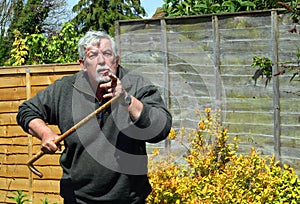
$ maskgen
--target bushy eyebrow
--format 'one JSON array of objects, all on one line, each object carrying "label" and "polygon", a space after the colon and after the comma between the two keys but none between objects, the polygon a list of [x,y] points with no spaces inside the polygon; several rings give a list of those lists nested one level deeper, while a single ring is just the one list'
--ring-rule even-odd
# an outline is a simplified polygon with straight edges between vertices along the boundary
[{"label": "bushy eyebrow", "polygon": [[99,52],[99,51],[103,53],[104,52],[109,52],[113,53],[113,50],[110,48],[105,48],[104,50],[100,50],[99,48],[95,49],[90,49],[86,51],[86,53],[91,52],[96,53],[94,52]]}]

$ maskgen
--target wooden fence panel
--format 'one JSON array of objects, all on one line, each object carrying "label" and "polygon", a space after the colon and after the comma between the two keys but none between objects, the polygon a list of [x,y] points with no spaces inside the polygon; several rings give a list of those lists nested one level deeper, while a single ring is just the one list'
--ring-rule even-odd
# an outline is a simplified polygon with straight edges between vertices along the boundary
[{"label": "wooden fence panel", "polygon": [[[42,90],[59,78],[76,72],[81,69],[78,64],[63,64],[59,65],[44,65],[20,67],[1,68],[0,71],[0,159],[1,163],[0,170],[0,203],[13,203],[6,196],[13,196],[12,191],[18,190],[22,190],[24,194],[28,194],[33,203],[40,203],[48,197],[50,203],[58,202],[62,203],[62,199],[59,195],[59,182],[62,172],[59,163],[59,153],[52,155],[46,155],[36,162],[35,166],[43,172],[45,176],[42,180],[32,174],[25,163],[35,154],[40,151],[40,141],[24,132],[21,127],[17,125],[16,118],[16,114],[18,110],[18,106],[26,99],[35,95],[38,91]],[[55,132],[59,133],[57,126],[50,126]]]},{"label": "wooden fence panel", "polygon": [[[166,84],[165,99],[173,116],[173,123],[175,130],[183,126],[196,128],[198,118],[196,114],[196,109],[204,110],[205,107],[222,107],[223,122],[229,129],[229,133],[232,137],[238,135],[240,140],[239,151],[247,154],[253,145],[267,155],[276,153],[280,155],[283,162],[289,164],[300,173],[299,156],[300,128],[299,95],[291,94],[299,91],[299,83],[289,83],[290,73],[273,79],[265,88],[266,78],[259,78],[255,87],[252,77],[257,67],[251,67],[253,55],[267,57],[274,61],[275,65],[285,62],[297,60],[296,55],[299,42],[299,34],[293,34],[287,31],[294,26],[285,12],[271,10],[273,11],[246,12],[229,14],[194,16],[189,17],[127,21],[117,21],[117,38],[120,48],[121,62],[124,67],[140,70],[154,82],[162,86]],[[274,101],[280,101],[280,111],[274,106]],[[277,84],[279,84],[280,94],[275,93]],[[167,77],[158,75],[167,73]],[[275,116],[275,112],[279,113],[279,117]],[[279,122],[279,126],[275,126],[275,122]],[[280,137],[275,136],[279,133]]]}]

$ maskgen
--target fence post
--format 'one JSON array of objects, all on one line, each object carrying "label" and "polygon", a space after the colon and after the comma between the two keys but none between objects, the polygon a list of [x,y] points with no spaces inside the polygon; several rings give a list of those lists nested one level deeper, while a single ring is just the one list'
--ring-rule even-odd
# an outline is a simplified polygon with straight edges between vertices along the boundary
[{"label": "fence post", "polygon": [[[215,16],[212,16],[213,35],[213,43],[214,41],[213,47],[214,59],[213,57],[214,63],[215,82],[215,108],[218,112],[219,109],[221,112],[221,88],[220,69],[220,39],[219,24],[219,20],[217,15],[213,15]],[[221,117],[220,120],[222,120]]]},{"label": "fence post", "polygon": [[277,10],[272,10],[271,15],[271,24],[272,29],[271,32],[272,40],[271,38],[272,46],[272,60],[273,64],[272,69],[273,91],[273,105],[274,113],[273,111],[274,117],[273,116],[274,125],[273,129],[274,141],[274,147],[275,159],[280,161],[281,159],[281,153],[280,136],[281,132],[280,119],[280,98],[279,85],[279,81],[278,76],[274,76],[274,74],[278,73],[278,39],[279,35],[278,20]]},{"label": "fence post", "polygon": [[[170,89],[169,77],[169,73],[168,60],[169,62],[168,55],[168,48],[167,31],[167,27],[165,19],[161,19],[160,21],[161,29],[161,37],[162,41],[161,45],[162,55],[163,68],[164,76],[164,92],[163,94],[164,100],[168,109],[170,108],[169,87]],[[168,152],[169,152],[171,147],[171,143],[169,139],[167,138],[165,141],[165,147],[167,151]]]},{"label": "fence post", "polygon": [[[30,72],[30,68],[26,68],[25,72],[26,76],[26,99],[28,100],[31,96],[31,89]],[[30,134],[28,134],[28,159],[32,158],[33,154],[32,152],[33,146],[33,136]],[[33,176],[31,171],[29,171],[29,195],[31,198],[29,199],[33,200]]]},{"label": "fence post", "polygon": [[[115,24],[115,41],[117,45],[118,49],[118,53],[116,53],[120,56],[121,56],[121,46],[120,31],[120,25],[119,21],[116,21]],[[120,57],[120,61],[120,63],[122,59]]]}]

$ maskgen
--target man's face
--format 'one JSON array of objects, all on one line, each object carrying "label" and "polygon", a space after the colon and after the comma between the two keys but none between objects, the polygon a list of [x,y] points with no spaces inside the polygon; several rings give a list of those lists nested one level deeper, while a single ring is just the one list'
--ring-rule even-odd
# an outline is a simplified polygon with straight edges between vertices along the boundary
[{"label": "man's face", "polygon": [[118,64],[118,57],[115,56],[110,42],[109,39],[104,38],[100,40],[100,42],[99,46],[97,45],[92,46],[87,49],[85,55],[85,59],[83,62],[81,59],[80,63],[83,68],[84,71],[86,71],[89,77],[90,82],[99,84],[100,83],[104,83],[110,81],[108,74],[110,72],[111,72],[116,75]]}]

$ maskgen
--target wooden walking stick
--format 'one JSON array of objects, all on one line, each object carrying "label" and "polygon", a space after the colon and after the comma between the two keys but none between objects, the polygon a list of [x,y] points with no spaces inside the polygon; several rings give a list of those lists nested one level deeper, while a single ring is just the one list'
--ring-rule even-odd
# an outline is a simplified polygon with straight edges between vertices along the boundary
[{"label": "wooden walking stick", "polygon": [[[88,115],[72,127],[64,133],[59,137],[54,140],[54,144],[58,144],[77,129],[87,122],[93,117],[102,111],[107,108],[118,99],[119,96],[115,96],[108,101],[93,112]],[[33,163],[43,156],[46,153],[42,150],[39,152],[29,160],[28,159],[27,165],[30,170],[31,171],[35,174],[41,178],[43,177],[43,174],[33,166]]]}]

